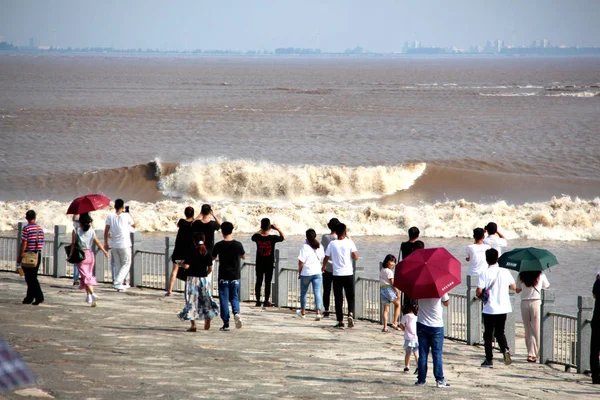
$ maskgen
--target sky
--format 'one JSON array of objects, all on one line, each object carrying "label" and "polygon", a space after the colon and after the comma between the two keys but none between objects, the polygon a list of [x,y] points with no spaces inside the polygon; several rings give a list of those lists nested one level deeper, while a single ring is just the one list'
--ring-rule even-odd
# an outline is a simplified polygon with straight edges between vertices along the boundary
[{"label": "sky", "polygon": [[419,40],[425,46],[468,48],[473,45],[484,45],[487,40],[502,39],[508,45],[529,45],[534,40],[548,39],[552,45],[600,46],[600,0],[410,0],[191,0],[0,0],[0,36],[5,41],[27,46],[32,37],[36,46],[82,47],[147,48],[163,50],[224,49],[244,51],[249,50],[273,50],[280,47],[319,48],[325,52],[340,52],[358,46],[373,52],[400,52],[405,41]]}]

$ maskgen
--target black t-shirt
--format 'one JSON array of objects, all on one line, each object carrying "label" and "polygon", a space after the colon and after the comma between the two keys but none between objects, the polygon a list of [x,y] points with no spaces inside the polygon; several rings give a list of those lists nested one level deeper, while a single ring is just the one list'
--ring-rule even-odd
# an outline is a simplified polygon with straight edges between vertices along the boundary
[{"label": "black t-shirt", "polygon": [[283,236],[277,235],[272,235],[264,236],[259,233],[255,233],[251,238],[252,241],[256,242],[257,247],[256,260],[256,267],[273,267],[275,260],[275,244],[284,240]]},{"label": "black t-shirt", "polygon": [[207,251],[204,255],[200,254],[200,253],[198,248],[192,248],[187,254],[185,259],[184,264],[188,264],[191,266],[186,270],[187,276],[202,277],[206,277],[208,274],[208,267],[213,265],[213,261],[211,253]]},{"label": "black t-shirt", "polygon": [[179,227],[175,241],[174,250],[172,256],[172,261],[180,260],[184,259],[187,253],[193,246],[192,228],[192,223],[187,221],[184,219],[180,219],[177,224],[178,228]]},{"label": "black t-shirt", "polygon": [[244,255],[245,253],[242,243],[235,240],[227,241],[223,240],[215,244],[212,253],[213,257],[218,258],[219,262],[218,280],[240,280],[240,257]]},{"label": "black t-shirt", "polygon": [[422,241],[418,240],[414,242],[409,241],[401,243],[401,247],[400,249],[402,257],[403,260],[415,250],[425,248],[424,244]]},{"label": "black t-shirt", "polygon": [[215,230],[216,231],[220,230],[220,225],[216,221],[212,220],[207,223],[204,223],[200,220],[195,220],[192,225],[192,232],[200,232],[204,233],[205,237],[205,244],[208,250],[211,251],[214,245]]},{"label": "black t-shirt", "polygon": [[596,279],[596,280],[593,287],[593,294],[596,296],[595,301],[595,306],[592,320],[592,324],[596,327],[600,327],[600,279]]}]

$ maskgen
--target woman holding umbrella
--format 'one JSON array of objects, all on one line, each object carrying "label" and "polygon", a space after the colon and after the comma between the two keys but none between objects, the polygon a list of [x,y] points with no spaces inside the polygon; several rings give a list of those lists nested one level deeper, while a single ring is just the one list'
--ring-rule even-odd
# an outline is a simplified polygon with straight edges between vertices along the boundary
[{"label": "woman holding umbrella", "polygon": [[503,254],[498,261],[500,267],[514,270],[519,272],[518,280],[519,282],[515,292],[521,294],[521,310],[525,331],[525,336],[528,353],[527,362],[536,362],[539,350],[540,330],[540,318],[541,290],[549,288],[549,284],[548,280],[542,271],[558,264],[556,257],[547,250],[531,247],[527,248],[517,248]]},{"label": "woman holding umbrella", "polygon": [[97,297],[94,293],[92,287],[98,285],[94,273],[95,257],[92,248],[94,242],[107,258],[108,254],[98,239],[93,229],[91,229],[92,219],[88,213],[82,213],[79,219],[79,226],[72,233],[71,251],[70,258],[73,254],[76,242],[78,240],[85,254],[85,259],[76,265],[80,276],[80,290],[86,289],[86,302],[93,307],[97,307]]},{"label": "woman holding umbrella", "polygon": [[525,339],[528,353],[527,362],[536,362],[538,357],[540,336],[540,318],[541,290],[546,289],[550,286],[549,282],[545,274],[541,271],[524,271],[519,273],[518,278],[519,283],[516,289],[516,293],[521,295],[521,311],[525,332]]}]

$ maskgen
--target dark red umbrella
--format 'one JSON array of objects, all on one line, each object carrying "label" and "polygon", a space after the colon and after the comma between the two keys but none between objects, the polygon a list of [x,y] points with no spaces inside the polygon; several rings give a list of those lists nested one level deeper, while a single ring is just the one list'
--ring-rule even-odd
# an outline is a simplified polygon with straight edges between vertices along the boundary
[{"label": "dark red umbrella", "polygon": [[79,197],[72,201],[67,211],[67,214],[80,214],[89,212],[97,210],[106,207],[110,204],[110,199],[104,195],[98,194],[90,194],[80,197]]},{"label": "dark red umbrella", "polygon": [[426,249],[418,249],[414,251],[396,266],[395,271],[394,286],[405,293],[412,299],[435,298],[440,298],[453,288],[461,283],[461,263],[444,248],[430,248]]}]

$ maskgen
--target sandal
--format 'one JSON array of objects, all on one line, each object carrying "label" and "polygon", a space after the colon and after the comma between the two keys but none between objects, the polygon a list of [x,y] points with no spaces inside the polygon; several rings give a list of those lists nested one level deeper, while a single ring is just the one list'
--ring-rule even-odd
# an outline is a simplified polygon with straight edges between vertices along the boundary
[{"label": "sandal", "polygon": [[400,330],[398,326],[394,324],[392,324],[391,327],[395,330]]},{"label": "sandal", "polygon": [[527,360],[527,362],[533,363],[537,362],[536,358],[534,357],[528,357]]},{"label": "sandal", "polygon": [[197,332],[197,328],[195,327],[191,327],[186,331],[189,332]]},{"label": "sandal", "polygon": [[389,331],[387,327],[384,327],[382,330],[382,332],[387,333],[389,333]]},{"label": "sandal", "polygon": [[168,292],[163,296],[167,297],[172,296],[172,293],[170,292]]},{"label": "sandal", "polygon": [[210,329],[211,321],[212,320],[208,319],[204,321],[204,330],[208,330]]}]

